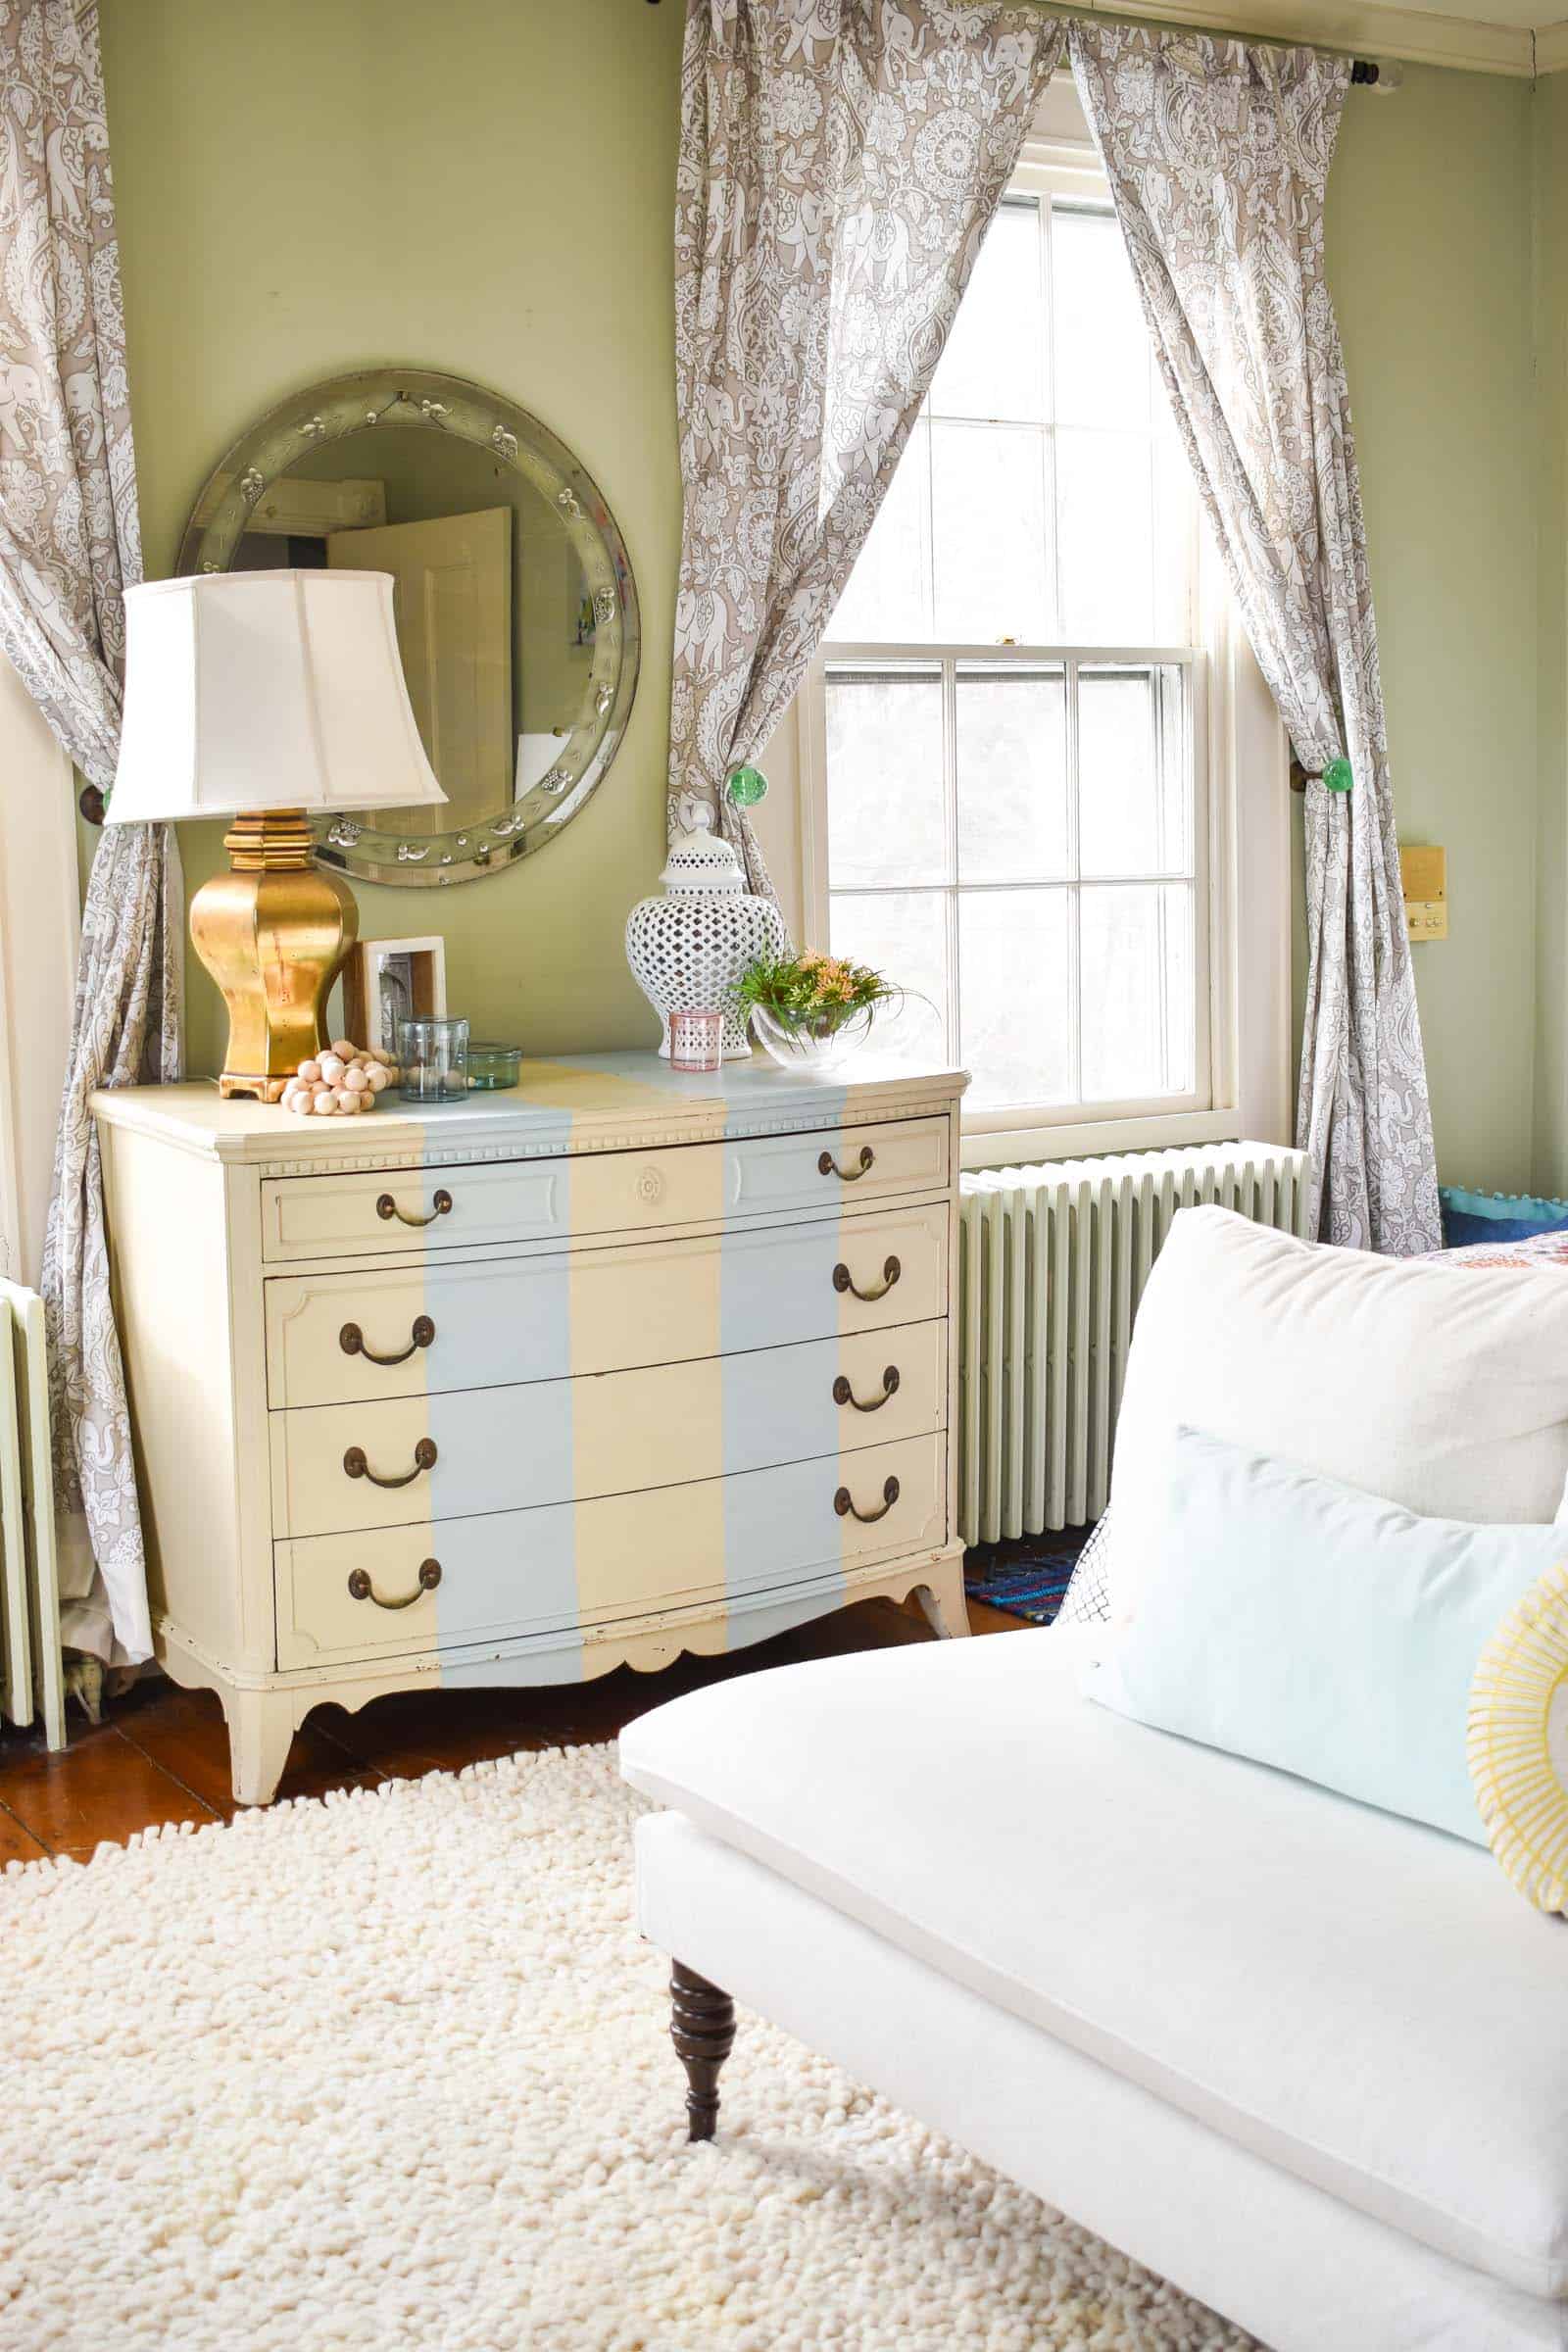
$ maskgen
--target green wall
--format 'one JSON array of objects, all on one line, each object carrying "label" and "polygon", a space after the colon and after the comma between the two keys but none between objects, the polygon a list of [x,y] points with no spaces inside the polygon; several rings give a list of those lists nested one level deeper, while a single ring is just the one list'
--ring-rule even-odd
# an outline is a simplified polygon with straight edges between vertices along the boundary
[{"label": "green wall", "polygon": [[[595,801],[560,841],[511,873],[446,894],[359,891],[366,934],[443,929],[453,1007],[537,1051],[644,1042],[654,1030],[622,962],[623,916],[661,865],[671,611],[679,529],[670,314],[672,190],[682,6],[571,0],[270,0],[265,12],[203,0],[104,0],[103,30],[147,567],[169,570],[195,492],[224,447],[262,408],[315,377],[380,358],[401,358],[476,376],[534,409],[597,474],[625,532],[643,603],[646,654],[627,744]],[[1532,130],[1541,103],[1521,81],[1410,68],[1396,96],[1350,95],[1331,188],[1328,262],[1347,350],[1361,461],[1400,832],[1449,849],[1451,938],[1415,952],[1444,1177],[1510,1187],[1530,1180],[1537,1064],[1536,822],[1548,798],[1537,754],[1537,426],[1532,380]],[[222,1038],[218,998],[192,958],[189,989],[190,1067],[212,1068]],[[218,826],[183,829],[192,887],[221,860]],[[1561,516],[1549,561],[1561,625]]]},{"label": "green wall", "polygon": [[[623,962],[623,920],[662,865],[672,607],[680,525],[673,389],[671,249],[682,8],[613,0],[103,0],[102,26],[146,569],[172,571],[193,497],[221,452],[265,407],[316,378],[376,360],[403,360],[474,377],[526,405],[578,453],[604,490],[627,542],[642,604],[645,655],[627,740],[597,797],[557,842],[505,874],[448,892],[358,887],[362,934],[445,933],[450,1002],[483,1033],[516,1037],[532,1052],[651,1042],[658,1030]],[[194,956],[188,959],[188,1067],[214,1069],[224,1038],[220,1002]],[[220,826],[181,828],[189,888],[222,864]]]},{"label": "green wall", "polygon": [[1568,914],[1568,486],[1563,452],[1568,431],[1568,73],[1544,79],[1535,93],[1534,173],[1537,516],[1537,566],[1539,609],[1538,712],[1540,802],[1537,854],[1536,1060],[1536,1144],[1533,1184],[1552,1197],[1568,1194],[1568,961],[1564,937]]},{"label": "green wall", "polygon": [[1536,801],[1536,467],[1531,308],[1532,88],[1524,81],[1410,67],[1397,93],[1350,92],[1330,185],[1326,267],[1343,332],[1363,492],[1400,839],[1447,848],[1450,938],[1413,949],[1442,1179],[1495,1189],[1527,1186],[1533,1165]]}]

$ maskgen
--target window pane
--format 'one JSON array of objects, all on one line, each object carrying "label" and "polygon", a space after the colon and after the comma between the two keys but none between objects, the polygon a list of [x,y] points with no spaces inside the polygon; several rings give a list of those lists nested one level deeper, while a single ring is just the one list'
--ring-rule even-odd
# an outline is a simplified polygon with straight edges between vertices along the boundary
[{"label": "window pane", "polygon": [[933,572],[937,635],[948,643],[990,644],[1002,638],[1036,644],[1050,636],[1048,582],[1049,537],[1043,487],[1043,434],[1027,428],[935,423],[932,427]]},{"label": "window pane", "polygon": [[1056,478],[1063,630],[1068,643],[1149,644],[1152,633],[1154,542],[1152,459],[1149,437],[1061,429],[1055,433]]},{"label": "window pane", "polygon": [[1070,1101],[1073,1097],[1071,1003],[1068,984],[1069,909],[1066,890],[981,891],[960,895],[958,903],[961,1034],[959,1054],[973,1080],[964,1103],[975,1110]]},{"label": "window pane", "polygon": [[1091,1102],[1185,1094],[1192,1090],[1195,1057],[1193,903],[1190,884],[1086,887],[1080,898],[1082,1042],[1082,1100]]},{"label": "window pane", "polygon": [[828,629],[828,636],[843,642],[922,640],[930,636],[929,562],[929,459],[928,428],[922,419],[915,424]]},{"label": "window pane", "polygon": [[[1191,643],[1196,508],[1188,466],[1153,361],[1136,283],[1113,215],[1018,191],[1005,196],[983,244],[921,417],[827,633],[830,644],[864,644],[863,655],[829,660],[824,683],[829,947],[874,965],[910,993],[907,1009],[877,1032],[889,1051],[969,1066],[969,1108],[993,1113],[1192,1098],[1199,1076],[1198,882],[1191,675],[1186,660],[1130,661],[1127,650]],[[993,649],[1004,643],[1031,650],[1008,661]],[[1100,649],[1069,662],[1057,648]]]},{"label": "window pane", "polygon": [[1055,205],[1051,220],[1055,393],[1055,415],[1062,422],[1147,429],[1150,419],[1152,356],[1141,302],[1118,223],[1111,215],[1076,212]]},{"label": "window pane", "polygon": [[1062,671],[966,663],[957,668],[956,686],[959,877],[969,881],[1005,881],[1062,876],[1069,871],[1065,695]]},{"label": "window pane", "polygon": [[1192,872],[1191,770],[1187,753],[1186,687],[1183,671],[1174,664],[1143,668],[1081,669],[1078,678],[1080,793],[1079,800],[1079,870],[1087,876]]},{"label": "window pane", "polygon": [[1166,415],[1152,443],[1154,488],[1153,643],[1169,645],[1192,643],[1196,632],[1194,599],[1198,554],[1198,507],[1190,463],[1170,421],[1162,389],[1157,404]]},{"label": "window pane", "polygon": [[832,886],[944,881],[949,866],[944,789],[941,670],[934,665],[878,671],[830,664],[825,675],[829,878]]},{"label": "window pane", "polygon": [[1004,200],[991,226],[974,267],[929,395],[932,415],[1039,420],[1045,414],[1045,344],[1039,204],[1032,200]]},{"label": "window pane", "polygon": [[947,1033],[949,1001],[947,897],[934,893],[891,893],[868,896],[832,894],[829,904],[831,952],[872,966],[908,992],[899,1011],[878,1014],[872,1040],[879,1050],[941,1066],[948,1058]]}]

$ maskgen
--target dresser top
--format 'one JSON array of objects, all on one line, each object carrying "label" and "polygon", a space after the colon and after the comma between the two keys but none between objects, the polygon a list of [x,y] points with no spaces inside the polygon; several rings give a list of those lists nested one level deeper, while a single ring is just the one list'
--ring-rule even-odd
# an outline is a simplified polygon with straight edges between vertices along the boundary
[{"label": "dresser top", "polygon": [[966,1088],[966,1073],[861,1054],[829,1077],[787,1071],[760,1054],[709,1075],[674,1072],[651,1051],[525,1059],[516,1089],[473,1094],[463,1103],[423,1108],[404,1102],[389,1091],[376,1112],[360,1117],[304,1118],[249,1100],[221,1101],[213,1081],[97,1091],[90,1100],[96,1117],[206,1156],[302,1170],[520,1157],[722,1140],[946,1112]]}]

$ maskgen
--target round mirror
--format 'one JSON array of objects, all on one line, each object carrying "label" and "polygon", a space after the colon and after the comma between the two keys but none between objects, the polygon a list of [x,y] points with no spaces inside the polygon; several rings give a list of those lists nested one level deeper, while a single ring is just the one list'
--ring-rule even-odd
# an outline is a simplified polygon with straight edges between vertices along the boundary
[{"label": "round mirror", "polygon": [[618,750],[634,697],[640,647],[636,592],[622,538],[596,484],[565,447],[526,411],[469,382],[430,371],[380,368],[311,386],[269,413],[223,458],[201,493],[180,552],[181,573],[321,564],[392,573],[399,638],[413,708],[447,806],[321,817],[314,823],[320,858],[368,880],[434,886],[474,879],[543,846],[583,808]]}]

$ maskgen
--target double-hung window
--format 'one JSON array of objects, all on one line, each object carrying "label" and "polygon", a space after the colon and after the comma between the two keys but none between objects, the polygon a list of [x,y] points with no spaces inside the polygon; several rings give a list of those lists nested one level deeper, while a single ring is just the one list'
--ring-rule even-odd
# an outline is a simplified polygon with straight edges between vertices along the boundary
[{"label": "double-hung window", "polygon": [[912,992],[895,1038],[901,1051],[961,1062],[972,1074],[965,1128],[993,1132],[1098,1126],[1208,1111],[1218,1101],[1212,1033],[1223,902],[1213,889],[1204,661],[1199,648],[1197,506],[1105,186],[1091,153],[1071,162],[1030,148],[984,244],[928,399],[808,679],[804,707],[804,889],[811,936],[884,970]]}]

